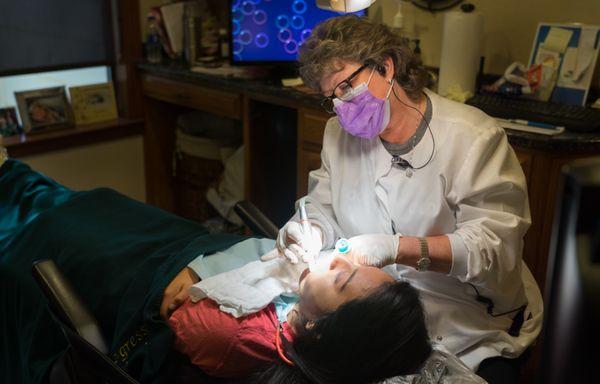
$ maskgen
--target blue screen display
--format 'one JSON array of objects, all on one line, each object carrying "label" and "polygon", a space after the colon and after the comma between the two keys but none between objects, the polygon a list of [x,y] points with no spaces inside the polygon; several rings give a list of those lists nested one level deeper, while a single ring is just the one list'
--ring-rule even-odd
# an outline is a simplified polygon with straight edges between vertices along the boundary
[{"label": "blue screen display", "polygon": [[[232,62],[275,61],[293,61],[297,58],[299,46],[310,36],[313,27],[321,21],[340,15],[337,13],[317,8],[314,0],[232,0],[230,13],[232,48]],[[365,10],[354,13],[360,16],[365,15]]]}]

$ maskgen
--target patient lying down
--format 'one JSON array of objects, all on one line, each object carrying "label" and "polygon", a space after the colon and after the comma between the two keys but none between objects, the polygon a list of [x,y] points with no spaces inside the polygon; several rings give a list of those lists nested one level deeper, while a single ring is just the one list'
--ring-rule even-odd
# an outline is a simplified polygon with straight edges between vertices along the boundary
[{"label": "patient lying down", "polygon": [[331,263],[329,269],[310,273],[307,269],[300,277],[298,302],[289,306],[279,298],[262,310],[244,317],[236,318],[219,310],[218,304],[208,298],[195,303],[188,299],[171,313],[169,309],[178,305],[173,296],[198,281],[197,275],[188,268],[184,269],[166,289],[161,310],[176,335],[175,348],[189,357],[192,362],[210,375],[220,377],[245,377],[262,369],[261,382],[307,382],[364,383],[416,372],[431,353],[421,305],[417,293],[407,282],[395,282],[392,277],[377,268],[355,265],[344,256],[336,256]]},{"label": "patient lying down", "polygon": [[[0,168],[0,329],[5,330],[0,347],[0,382],[43,383],[57,359],[70,351],[65,337],[52,317],[47,305],[30,272],[33,260],[51,259],[58,265],[95,318],[110,348],[110,358],[140,382],[154,382],[173,372],[184,371],[189,367],[179,365],[179,354],[171,354],[173,335],[175,347],[208,374],[223,377],[244,377],[260,371],[259,383],[362,383],[414,372],[425,362],[426,372],[448,372],[436,363],[450,360],[429,345],[418,295],[410,285],[395,281],[379,269],[354,265],[344,258],[335,258],[328,270],[308,274],[299,269],[289,281],[290,290],[298,293],[299,301],[291,304],[277,293],[263,297],[252,314],[236,318],[220,311],[215,298],[192,302],[187,299],[188,289],[202,276],[201,285],[238,271],[274,246],[271,240],[246,239],[231,235],[212,235],[198,224],[135,201],[108,189],[75,192],[64,187],[15,160],[7,159]],[[242,252],[248,259],[235,255],[242,263],[220,268],[224,255],[262,241],[266,246],[254,252]],[[463,378],[473,374],[459,361],[460,382],[481,382]]]}]

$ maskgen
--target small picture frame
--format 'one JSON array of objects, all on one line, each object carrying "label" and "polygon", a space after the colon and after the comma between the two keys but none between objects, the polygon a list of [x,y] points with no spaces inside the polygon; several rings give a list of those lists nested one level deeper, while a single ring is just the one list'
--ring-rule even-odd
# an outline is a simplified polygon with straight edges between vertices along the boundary
[{"label": "small picture frame", "polygon": [[112,82],[84,86],[70,87],[69,90],[75,121],[77,125],[90,124],[117,119],[118,115],[114,90]]},{"label": "small picture frame", "polygon": [[18,107],[23,125],[23,129],[25,133],[34,133],[54,129],[68,128],[73,126],[73,116],[66,94],[65,87],[54,87],[43,89],[19,92],[15,92]]},{"label": "small picture frame", "polygon": [[0,137],[6,137],[15,135],[19,133],[19,126],[16,112],[16,108],[12,107],[5,108],[0,108]]}]

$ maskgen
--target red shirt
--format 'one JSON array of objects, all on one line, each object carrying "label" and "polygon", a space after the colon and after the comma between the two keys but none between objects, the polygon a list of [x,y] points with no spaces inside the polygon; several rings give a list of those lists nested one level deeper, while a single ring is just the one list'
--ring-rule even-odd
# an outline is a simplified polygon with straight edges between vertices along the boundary
[{"label": "red shirt", "polygon": [[[274,305],[270,305],[258,312],[241,318],[236,318],[219,310],[218,305],[211,300],[207,299],[194,303],[188,300],[172,314],[168,321],[175,334],[174,348],[189,357],[192,363],[198,366],[210,376],[232,378],[245,377],[265,367],[279,358],[276,348],[275,340],[278,323]],[[284,335],[288,340],[292,340],[291,330],[288,325],[284,323]]]}]

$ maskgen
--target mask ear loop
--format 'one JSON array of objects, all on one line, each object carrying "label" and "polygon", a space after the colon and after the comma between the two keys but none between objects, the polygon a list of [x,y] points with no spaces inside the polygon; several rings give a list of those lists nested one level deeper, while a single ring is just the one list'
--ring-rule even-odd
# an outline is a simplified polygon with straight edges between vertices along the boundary
[{"label": "mask ear loop", "polygon": [[375,71],[375,68],[373,68],[371,73],[366,84],[367,84],[368,87]]},{"label": "mask ear loop", "polygon": [[386,99],[388,99],[389,98],[392,91],[393,90],[394,82],[395,79],[393,78],[389,81],[390,85],[390,86],[386,95]]}]

